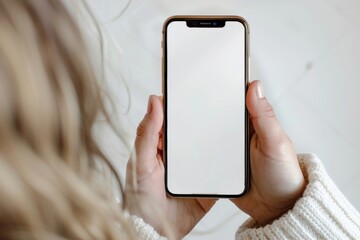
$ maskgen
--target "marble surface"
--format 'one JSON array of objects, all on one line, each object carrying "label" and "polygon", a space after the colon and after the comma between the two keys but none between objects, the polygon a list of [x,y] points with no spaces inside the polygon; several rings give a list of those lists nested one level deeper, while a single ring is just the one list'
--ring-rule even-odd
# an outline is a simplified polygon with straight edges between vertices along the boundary
[{"label": "marble surface", "polygon": [[[233,14],[245,17],[250,24],[251,34],[251,79],[263,79],[266,95],[274,107],[280,121],[299,152],[315,152],[323,161],[331,177],[356,208],[360,210],[360,177],[358,173],[360,169],[360,85],[360,43],[360,2],[356,0],[305,0],[301,1],[289,0],[259,1],[241,0],[196,0],[133,0],[122,16],[114,20],[127,4],[126,0],[93,0],[88,3],[93,10],[104,33],[105,45],[105,63],[107,71],[107,77],[116,111],[114,115],[125,137],[125,142],[118,142],[107,129],[97,132],[100,141],[116,163],[123,176],[126,162],[134,139],[136,126],[144,115],[149,94],[161,94],[161,32],[163,21],[169,16],[179,14]],[[229,201],[221,200],[185,239],[233,239],[236,229],[248,216],[236,209]]]}]

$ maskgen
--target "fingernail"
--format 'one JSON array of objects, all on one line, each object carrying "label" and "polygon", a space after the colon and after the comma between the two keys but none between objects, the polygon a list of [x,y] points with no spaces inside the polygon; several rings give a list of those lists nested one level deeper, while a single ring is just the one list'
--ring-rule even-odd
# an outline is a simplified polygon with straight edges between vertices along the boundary
[{"label": "fingernail", "polygon": [[264,99],[263,87],[261,81],[258,81],[257,85],[257,89],[256,91],[258,98],[262,99],[263,97]]},{"label": "fingernail", "polygon": [[152,96],[150,94],[148,101],[147,114],[150,114],[152,110],[152,106],[151,101]]}]

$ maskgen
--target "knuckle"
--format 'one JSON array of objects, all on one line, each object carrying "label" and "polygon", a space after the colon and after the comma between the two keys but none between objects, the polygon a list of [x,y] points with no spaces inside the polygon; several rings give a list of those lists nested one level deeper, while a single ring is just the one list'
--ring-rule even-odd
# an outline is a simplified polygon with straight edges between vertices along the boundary
[{"label": "knuckle", "polygon": [[136,132],[136,136],[139,137],[144,136],[146,132],[146,124],[144,119],[143,121],[141,121],[137,128]]},{"label": "knuckle", "polygon": [[263,107],[263,112],[265,117],[275,117],[275,114],[274,109],[271,104],[266,101]]}]

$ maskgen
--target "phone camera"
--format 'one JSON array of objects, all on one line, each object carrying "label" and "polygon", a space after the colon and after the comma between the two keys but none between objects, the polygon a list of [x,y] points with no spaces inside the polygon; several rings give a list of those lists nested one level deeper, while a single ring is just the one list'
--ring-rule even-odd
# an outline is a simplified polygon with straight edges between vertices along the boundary
[{"label": "phone camera", "polygon": [[212,22],[213,27],[214,26],[217,26],[219,24],[216,22]]},{"label": "phone camera", "polygon": [[197,21],[191,21],[189,22],[190,26],[194,27],[198,27],[199,25]]}]

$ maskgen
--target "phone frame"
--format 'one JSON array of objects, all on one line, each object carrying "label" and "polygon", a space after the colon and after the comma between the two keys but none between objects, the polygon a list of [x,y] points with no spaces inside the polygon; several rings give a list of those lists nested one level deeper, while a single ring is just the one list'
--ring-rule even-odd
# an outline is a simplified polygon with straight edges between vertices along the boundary
[{"label": "phone frame", "polygon": [[245,149],[244,153],[245,163],[244,173],[245,181],[244,191],[241,193],[236,195],[228,194],[224,195],[212,194],[179,194],[173,193],[168,189],[167,150],[167,78],[167,28],[170,23],[176,21],[190,21],[194,20],[213,21],[219,20],[220,21],[238,21],[244,26],[245,32],[244,40],[245,44],[245,62],[244,97],[246,101],[246,94],[249,83],[250,64],[249,45],[249,26],[247,22],[243,17],[237,16],[203,15],[179,15],[170,17],[163,23],[162,38],[162,83],[163,103],[164,113],[163,136],[163,156],[165,171],[165,187],[167,195],[172,197],[191,198],[238,198],[245,195],[249,191],[250,183],[250,135],[249,123],[250,123],[248,110],[245,105],[245,110],[244,114],[245,120]]}]

